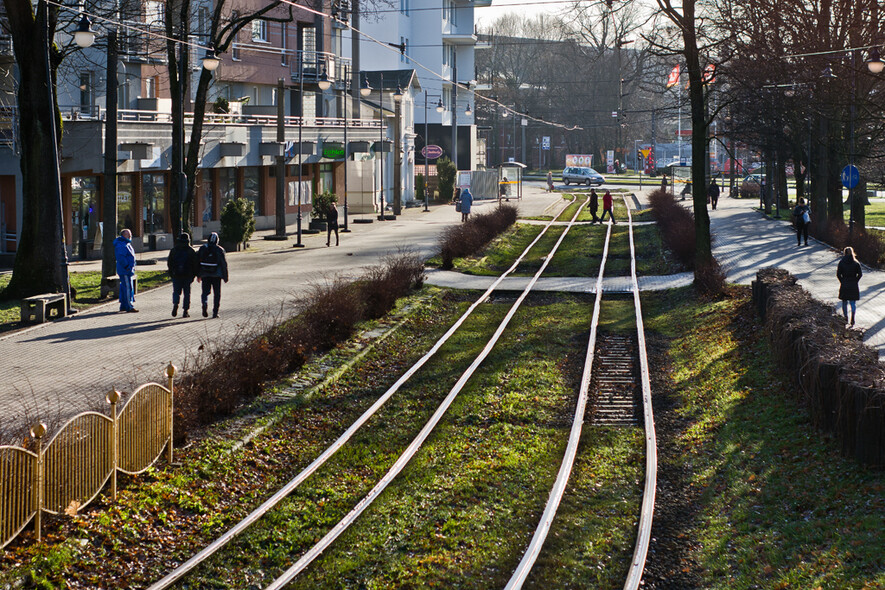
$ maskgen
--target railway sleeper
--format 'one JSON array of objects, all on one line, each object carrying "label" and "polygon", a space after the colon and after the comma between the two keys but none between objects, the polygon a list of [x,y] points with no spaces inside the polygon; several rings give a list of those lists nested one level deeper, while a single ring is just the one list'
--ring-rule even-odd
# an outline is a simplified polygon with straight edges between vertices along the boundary
[{"label": "railway sleeper", "polygon": [[636,354],[635,336],[605,332],[600,332],[597,336],[593,373],[591,380],[593,395],[593,407],[590,413],[592,424],[621,427],[633,427],[641,425],[642,416],[641,405],[641,391],[639,386],[638,361]]}]

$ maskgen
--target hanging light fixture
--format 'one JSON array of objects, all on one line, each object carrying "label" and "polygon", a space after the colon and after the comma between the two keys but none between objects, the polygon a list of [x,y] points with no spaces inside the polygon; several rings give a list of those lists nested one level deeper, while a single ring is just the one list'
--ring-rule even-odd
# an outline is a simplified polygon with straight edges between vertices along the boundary
[{"label": "hanging light fixture", "polygon": [[364,74],[360,89],[360,93],[362,97],[367,97],[372,93],[372,89],[368,82],[367,76]]},{"label": "hanging light fixture", "polygon": [[403,92],[400,86],[398,85],[394,94],[393,97],[396,102],[401,102],[403,97]]},{"label": "hanging light fixture", "polygon": [[325,65],[321,74],[317,84],[321,90],[328,90],[331,86],[331,82],[328,77]]},{"label": "hanging light fixture", "polygon": [[873,47],[869,54],[869,58],[867,64],[869,71],[875,74],[880,74],[885,68],[885,64],[882,60],[879,52],[878,47]]},{"label": "hanging light fixture", "polygon": [[214,46],[210,45],[207,49],[205,54],[202,60],[202,64],[204,68],[211,72],[216,70],[220,64],[220,60],[215,53]]},{"label": "hanging light fixture", "polygon": [[440,98],[436,106],[436,110],[439,114],[440,113],[444,112],[445,108]]},{"label": "hanging light fixture", "polygon": [[465,110],[465,114],[468,116],[469,116],[473,113],[472,112],[469,102]]},{"label": "hanging light fixture", "polygon": [[88,48],[95,42],[95,34],[91,29],[91,22],[88,17],[84,14],[80,20],[76,31],[74,34],[74,39],[77,45],[82,48]]}]

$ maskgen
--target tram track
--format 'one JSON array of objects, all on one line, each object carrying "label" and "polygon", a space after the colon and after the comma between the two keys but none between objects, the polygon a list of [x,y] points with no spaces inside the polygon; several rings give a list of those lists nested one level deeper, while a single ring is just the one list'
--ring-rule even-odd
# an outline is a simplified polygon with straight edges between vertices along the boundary
[{"label": "tram track", "polygon": [[[276,506],[329,459],[417,372],[463,324],[479,305],[488,301],[502,280],[516,269],[522,259],[538,242],[553,222],[551,220],[517,259],[468,309],[420,360],[407,371],[359,418],[331,445],[300,473],[257,509],[196,555],[149,588],[153,590],[170,587],[252,525]],[[583,205],[576,212],[550,252],[544,258],[544,262],[519,296],[480,353],[461,376],[415,438],[371,491],[362,498],[344,518],[331,528],[321,540],[312,547],[293,565],[267,588],[283,588],[330,546],[372,503],[403,470],[443,417],[455,399],[495,346],[511,320],[542,274],[582,210]],[[595,339],[602,289],[605,255],[600,267],[591,333],[591,341]],[[638,290],[635,279],[635,255],[633,256],[634,286],[638,306]],[[606,252],[611,234],[611,226],[607,226],[605,245]],[[581,420],[576,412],[575,422],[583,422],[584,407],[580,407]],[[578,405],[586,406],[587,396],[585,391]],[[567,476],[561,486],[565,488]],[[526,555],[533,550],[531,545]],[[520,587],[521,584],[507,587]],[[543,544],[543,538],[537,549]]]}]

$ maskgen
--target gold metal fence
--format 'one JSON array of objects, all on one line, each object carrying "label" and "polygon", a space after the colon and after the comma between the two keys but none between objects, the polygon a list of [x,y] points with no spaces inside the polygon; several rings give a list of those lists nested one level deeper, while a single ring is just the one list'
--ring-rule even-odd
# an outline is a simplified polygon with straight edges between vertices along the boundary
[{"label": "gold metal fence", "polygon": [[0,446],[0,548],[4,547],[21,533],[32,519],[38,541],[41,537],[41,519],[43,513],[72,515],[90,503],[110,480],[112,497],[117,498],[117,471],[132,474],[143,472],[157,461],[165,447],[167,461],[171,464],[173,456],[173,412],[175,367],[171,363],[166,367],[167,387],[152,382],[141,386],[130,396],[118,414],[116,406],[120,398],[119,392],[113,390],[105,398],[111,406],[110,417],[94,412],[84,412],[72,418],[44,445],[46,426],[40,423],[31,428],[31,434],[37,442],[37,453],[16,446]]}]

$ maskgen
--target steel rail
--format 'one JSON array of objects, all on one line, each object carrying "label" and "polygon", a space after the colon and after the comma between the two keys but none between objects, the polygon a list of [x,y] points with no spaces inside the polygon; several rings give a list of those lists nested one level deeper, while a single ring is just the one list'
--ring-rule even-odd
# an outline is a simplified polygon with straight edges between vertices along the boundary
[{"label": "steel rail", "polygon": [[641,581],[650,540],[656,492],[657,459],[656,448],[656,438],[652,405],[650,379],[642,314],[636,267],[635,247],[632,228],[632,218],[628,207],[628,217],[630,221],[629,239],[631,254],[631,271],[632,287],[634,298],[643,405],[646,448],[646,469],[645,480],[636,545],[626,581],[623,590],[638,590]]},{"label": "steel rail", "polygon": [[[562,233],[538,270],[512,306],[484,348],[458,380],[419,433],[388,471],[366,496],[318,542],[310,549],[294,564],[264,590],[278,590],[286,585],[300,573],[340,536],[373,502],[397,476],[413,457],[453,402],[464,386],[492,350],[509,323],[544,271],[570,229],[571,223]],[[573,223],[587,203],[585,199],[572,218]]]},{"label": "steel rail", "polygon": [[277,505],[335,454],[401,387],[410,378],[431,358],[460,327],[479,305],[488,298],[507,276],[513,272],[528,253],[554,223],[555,216],[524,250],[508,270],[498,277],[492,284],[464,313],[434,345],[427,353],[423,356],[405,373],[337,439],[310,464],[270,498],[205,548],[149,587],[148,590],[164,590],[180,579],[227,544]]},{"label": "steel rail", "polygon": [[573,422],[564,456],[556,479],[550,493],[543,513],[527,549],[504,590],[515,590],[521,588],[540,552],[556,514],[572,471],[580,440],[590,385],[602,296],[604,271],[613,226],[609,224],[607,229],[596,287],[596,294],[592,317],[590,334]]}]

